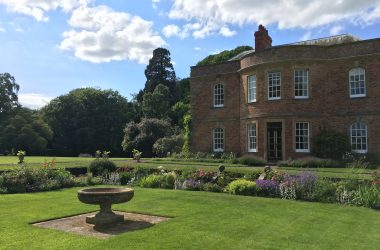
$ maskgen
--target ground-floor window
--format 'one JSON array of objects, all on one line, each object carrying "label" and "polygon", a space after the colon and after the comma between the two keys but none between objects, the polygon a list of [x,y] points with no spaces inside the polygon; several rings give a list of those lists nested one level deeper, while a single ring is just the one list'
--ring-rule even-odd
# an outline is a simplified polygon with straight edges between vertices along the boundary
[{"label": "ground-floor window", "polygon": [[296,152],[310,152],[309,141],[309,123],[307,122],[296,122],[295,131],[295,140]]},{"label": "ground-floor window", "polygon": [[250,124],[247,126],[248,148],[248,152],[257,152],[257,137],[256,124]]},{"label": "ground-floor window", "polygon": [[213,151],[216,152],[223,152],[224,150],[224,129],[222,128],[214,128],[213,133]]},{"label": "ground-floor window", "polygon": [[352,124],[350,129],[351,135],[351,146],[353,151],[359,153],[366,153],[368,152],[367,139],[367,125],[363,123],[357,122],[353,124]]}]

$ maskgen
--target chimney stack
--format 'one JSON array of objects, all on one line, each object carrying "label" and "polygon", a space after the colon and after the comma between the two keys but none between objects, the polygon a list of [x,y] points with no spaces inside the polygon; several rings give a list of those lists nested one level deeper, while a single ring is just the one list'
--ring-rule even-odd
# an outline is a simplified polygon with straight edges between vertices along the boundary
[{"label": "chimney stack", "polygon": [[255,39],[255,51],[258,52],[262,51],[268,48],[272,47],[272,40],[268,33],[267,29],[262,25],[260,24],[257,31],[254,33]]}]

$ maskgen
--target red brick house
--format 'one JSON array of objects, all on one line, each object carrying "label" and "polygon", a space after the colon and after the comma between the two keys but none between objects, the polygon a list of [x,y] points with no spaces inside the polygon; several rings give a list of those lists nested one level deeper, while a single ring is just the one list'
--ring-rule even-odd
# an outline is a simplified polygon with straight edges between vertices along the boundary
[{"label": "red brick house", "polygon": [[311,139],[323,128],[331,129],[348,134],[354,152],[380,154],[380,39],[362,40],[350,35],[342,35],[278,46],[272,46],[272,41],[266,29],[260,25],[255,35],[255,50],[244,52],[224,63],[213,65],[192,67],[190,80],[192,103],[192,139],[191,144],[193,152],[235,152],[240,155],[251,154],[270,160],[285,160],[309,155],[311,150]]}]

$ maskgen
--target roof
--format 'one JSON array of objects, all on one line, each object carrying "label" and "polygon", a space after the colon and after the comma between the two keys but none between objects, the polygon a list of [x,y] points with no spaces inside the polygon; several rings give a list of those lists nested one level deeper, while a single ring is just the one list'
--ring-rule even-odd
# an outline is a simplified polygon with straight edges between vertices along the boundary
[{"label": "roof", "polygon": [[310,45],[329,46],[339,44],[349,43],[363,40],[350,34],[341,34],[343,35],[339,35],[321,38],[303,41],[287,44],[284,45]]},{"label": "roof", "polygon": [[[328,46],[340,44],[349,43],[363,40],[350,34],[340,34],[342,35],[338,35],[327,37],[321,38],[302,41],[293,43],[275,46],[274,47],[288,46],[307,45]],[[250,50],[244,51],[237,55],[229,59],[228,61],[240,60],[241,59],[245,56],[251,53],[255,52],[254,48],[253,50]]]}]

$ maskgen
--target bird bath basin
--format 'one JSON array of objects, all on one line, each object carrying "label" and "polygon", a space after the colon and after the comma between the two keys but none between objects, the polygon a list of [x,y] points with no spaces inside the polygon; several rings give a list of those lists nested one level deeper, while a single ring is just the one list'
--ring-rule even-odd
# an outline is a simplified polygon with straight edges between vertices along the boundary
[{"label": "bird bath basin", "polygon": [[112,204],[122,203],[130,201],[134,195],[134,190],[129,188],[91,188],[89,189],[85,189],[78,191],[78,199],[82,202],[87,204],[100,205],[100,210],[96,215],[86,217],[86,222],[95,225],[95,228],[105,227],[109,225],[117,223],[124,222],[124,215],[115,214],[111,209]]}]

